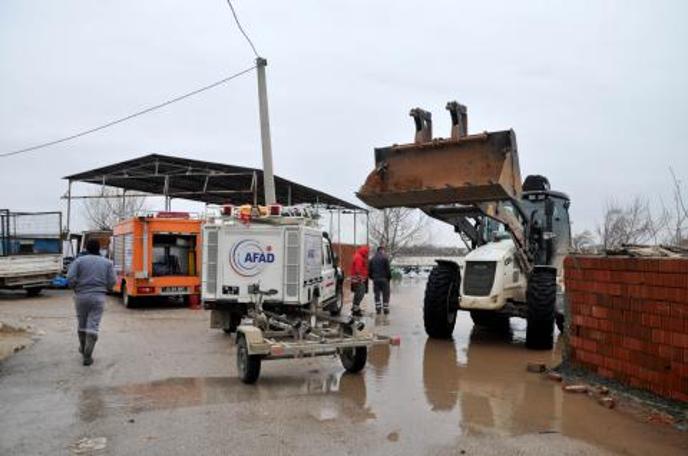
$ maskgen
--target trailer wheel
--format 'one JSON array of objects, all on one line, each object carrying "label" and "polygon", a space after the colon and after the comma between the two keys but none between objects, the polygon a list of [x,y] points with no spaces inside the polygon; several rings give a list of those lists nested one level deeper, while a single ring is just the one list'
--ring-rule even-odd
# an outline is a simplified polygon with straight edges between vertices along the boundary
[{"label": "trailer wheel", "polygon": [[423,317],[425,329],[429,337],[444,339],[451,338],[455,326],[458,307],[459,295],[460,273],[457,264],[449,262],[438,262],[429,275],[425,292]]},{"label": "trailer wheel", "polygon": [[237,369],[242,382],[248,384],[252,384],[256,382],[260,374],[261,362],[260,356],[256,355],[250,355],[248,352],[248,348],[246,338],[242,333],[237,336]]},{"label": "trailer wheel", "polygon": [[343,349],[340,353],[340,359],[344,368],[350,373],[358,373],[364,368],[367,361],[367,347],[363,346],[364,347],[356,347]]},{"label": "trailer wheel", "polygon": [[526,295],[527,305],[527,314],[526,347],[530,349],[541,350],[550,350],[553,346],[553,335],[555,315],[556,289],[556,269],[551,267],[536,267],[531,274],[528,284]]},{"label": "trailer wheel", "polygon": [[29,287],[31,288],[26,288],[27,297],[36,297],[40,295],[42,291],[42,287]]}]

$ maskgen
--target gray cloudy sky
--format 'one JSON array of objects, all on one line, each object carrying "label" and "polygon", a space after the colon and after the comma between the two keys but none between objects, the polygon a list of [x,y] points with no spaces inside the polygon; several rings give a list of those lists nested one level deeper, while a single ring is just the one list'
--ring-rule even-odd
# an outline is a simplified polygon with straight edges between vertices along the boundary
[{"label": "gray cloudy sky", "polygon": [[[413,128],[407,111],[416,105],[434,111],[435,133],[447,137],[450,124],[443,105],[452,98],[468,105],[470,131],[516,129],[523,174],[547,174],[554,187],[571,194],[574,231],[595,227],[607,198],[625,199],[642,193],[657,201],[670,198],[669,165],[688,180],[688,155],[683,137],[688,116],[687,1],[483,1],[258,1],[234,0],[239,16],[260,52],[268,59],[268,83],[276,173],[350,200],[373,165],[373,147],[412,140]],[[1,0],[0,11],[0,152],[10,151],[86,129],[211,82],[252,65],[253,55],[234,25],[225,0],[99,0]],[[259,167],[260,155],[255,76],[253,72],[222,87],[119,126],[62,145],[0,160],[0,206],[20,210],[51,210],[60,206],[64,175],[154,152]]]}]

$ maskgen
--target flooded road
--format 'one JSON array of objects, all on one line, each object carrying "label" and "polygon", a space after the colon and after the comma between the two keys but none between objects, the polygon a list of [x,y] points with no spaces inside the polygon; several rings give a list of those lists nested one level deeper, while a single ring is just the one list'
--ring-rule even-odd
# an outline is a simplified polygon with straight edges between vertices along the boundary
[{"label": "flooded road", "polygon": [[[81,367],[76,349],[70,294],[56,291],[35,299],[0,296],[0,318],[23,319],[47,332],[37,343],[0,364],[0,454],[323,454],[602,454],[688,454],[688,435],[661,425],[643,423],[615,410],[605,409],[586,396],[563,393],[561,385],[525,371],[527,362],[558,363],[559,344],[554,352],[532,352],[524,349],[525,321],[511,319],[511,332],[499,334],[474,329],[468,314],[460,313],[452,342],[427,339],[422,326],[423,281],[399,283],[393,291],[391,316],[369,319],[380,333],[402,336],[400,347],[381,346],[370,353],[368,366],[361,375],[344,374],[338,359],[322,358],[311,360],[265,362],[257,385],[244,385],[236,378],[233,341],[220,331],[208,329],[208,313],[180,308],[125,309],[113,299],[108,305],[93,367]],[[82,449],[87,439],[98,439],[98,446]]]}]

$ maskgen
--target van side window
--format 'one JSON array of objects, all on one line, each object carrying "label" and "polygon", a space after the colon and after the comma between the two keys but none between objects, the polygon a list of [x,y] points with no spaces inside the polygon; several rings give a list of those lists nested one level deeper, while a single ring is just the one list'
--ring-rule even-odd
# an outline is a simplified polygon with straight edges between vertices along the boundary
[{"label": "van side window", "polygon": [[332,259],[330,245],[328,241],[324,240],[322,244],[323,252],[323,257],[322,255],[324,265],[331,265],[332,263]]}]

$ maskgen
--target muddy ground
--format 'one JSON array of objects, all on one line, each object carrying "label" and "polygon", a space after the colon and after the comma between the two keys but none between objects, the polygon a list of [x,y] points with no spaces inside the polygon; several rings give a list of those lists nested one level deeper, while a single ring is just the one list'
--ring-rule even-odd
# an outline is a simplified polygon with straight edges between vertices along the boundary
[{"label": "muddy ground", "polygon": [[222,332],[208,329],[209,315],[203,311],[158,306],[126,310],[113,298],[108,304],[93,366],[86,368],[79,363],[70,292],[52,290],[37,298],[0,294],[0,319],[24,322],[45,332],[37,342],[0,363],[0,455],[75,454],[160,455],[183,454],[489,454],[607,454],[656,455],[688,454],[688,434],[667,426],[642,422],[620,411],[603,408],[589,397],[562,392],[561,385],[524,370],[527,362],[540,361],[552,366],[558,362],[560,346],[553,353],[529,352],[523,346],[525,322],[512,318],[512,332],[500,335],[474,330],[468,314],[460,314],[453,341],[429,341],[422,328],[422,282],[406,282],[393,289],[393,313],[387,318],[370,319],[381,333],[402,336],[401,347],[377,347],[362,375],[345,375],[337,358],[265,362],[258,385],[243,385],[236,377],[233,341]]}]

